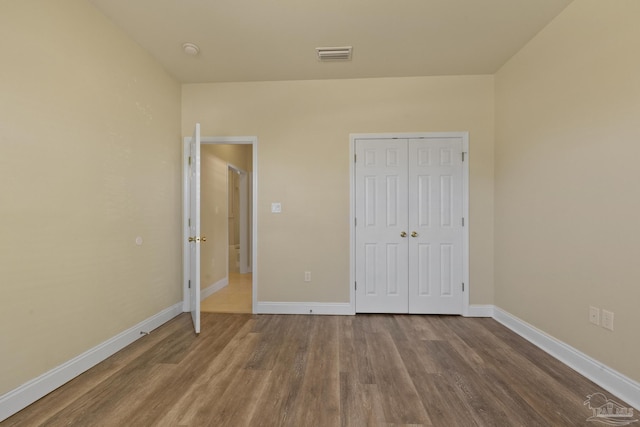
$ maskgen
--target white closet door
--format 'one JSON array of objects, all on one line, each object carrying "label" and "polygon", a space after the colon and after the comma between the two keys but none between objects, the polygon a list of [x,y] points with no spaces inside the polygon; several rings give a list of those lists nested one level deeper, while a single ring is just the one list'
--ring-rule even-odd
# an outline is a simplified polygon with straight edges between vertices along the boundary
[{"label": "white closet door", "polygon": [[409,301],[408,287],[407,180],[407,140],[382,139],[378,140],[356,140],[356,162],[355,166],[356,206],[356,312],[407,313]]},{"label": "white closet door", "polygon": [[409,201],[409,313],[445,314],[461,314],[463,305],[462,281],[463,195],[462,153],[463,143],[461,138],[410,139],[408,149]]}]

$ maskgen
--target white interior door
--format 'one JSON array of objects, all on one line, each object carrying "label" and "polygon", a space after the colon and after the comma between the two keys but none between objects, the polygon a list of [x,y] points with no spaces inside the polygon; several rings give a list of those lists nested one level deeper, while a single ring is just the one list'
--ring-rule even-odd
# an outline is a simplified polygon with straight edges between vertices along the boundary
[{"label": "white interior door", "polygon": [[458,138],[409,139],[408,171],[409,177],[409,277],[409,313],[446,314],[462,314],[462,258],[463,210],[462,203],[462,140]]},{"label": "white interior door", "polygon": [[462,154],[464,147],[461,137],[423,137],[419,138],[371,138],[355,140],[355,248],[356,312],[447,314],[463,314],[463,199],[464,195]]},{"label": "white interior door", "polygon": [[356,312],[365,312],[408,313],[408,266],[407,221],[407,140],[381,139],[377,140],[356,141],[356,176],[355,180],[356,192]]},{"label": "white interior door", "polygon": [[200,178],[201,174],[200,169],[201,164],[200,149],[200,123],[195,126],[193,137],[189,143],[189,158],[188,162],[189,166],[188,176],[189,182],[189,215],[188,219],[189,233],[189,276],[190,310],[196,335],[200,333],[200,237]]}]

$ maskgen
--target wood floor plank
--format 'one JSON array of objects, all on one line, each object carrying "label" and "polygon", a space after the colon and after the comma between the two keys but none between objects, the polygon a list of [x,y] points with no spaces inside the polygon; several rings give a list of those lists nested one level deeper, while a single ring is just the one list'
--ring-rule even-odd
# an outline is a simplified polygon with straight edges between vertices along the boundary
[{"label": "wood floor plank", "polygon": [[438,373],[434,374],[430,373],[420,372],[415,376],[411,376],[423,404],[431,421],[434,426],[470,427],[479,425],[472,414],[472,410],[467,402],[461,401],[455,389],[455,385],[451,383],[449,379],[443,375]]},{"label": "wood floor plank", "polygon": [[441,366],[441,376],[445,378],[454,386],[453,390],[458,397],[457,401],[469,408],[472,416],[479,425],[508,425],[508,418],[499,402],[494,399],[490,389],[480,378],[475,368],[467,362],[467,358],[458,352],[451,342],[431,341],[426,345]]},{"label": "wood floor plank", "polygon": [[305,316],[296,319],[284,340],[280,345],[278,362],[271,371],[272,375],[262,395],[255,403],[256,408],[250,425],[257,426],[290,425],[298,402],[306,368],[310,336],[308,332],[312,326],[311,317]]},{"label": "wood floor plank", "polygon": [[372,361],[375,367],[375,380],[379,390],[384,391],[382,396],[383,409],[387,423],[406,424],[431,424],[428,416],[425,410],[398,351],[389,333],[370,333],[366,335],[367,345],[367,350],[372,356]]},{"label": "wood floor plank", "polygon": [[349,373],[344,372],[340,374],[340,390],[341,408],[340,412],[341,422],[341,426],[348,427],[346,426],[358,427],[363,425],[375,427],[376,426],[388,426],[383,409],[383,405],[377,385],[373,384],[363,384],[358,381],[356,376]]},{"label": "wood floor plank", "polygon": [[336,426],[340,424],[340,401],[339,392],[340,388],[338,354],[338,319],[334,316],[318,317],[313,318],[305,370],[296,405],[293,410],[291,426],[313,425],[322,426]]},{"label": "wood floor plank", "polygon": [[562,388],[558,386],[554,379],[547,375],[544,371],[534,364],[530,363],[525,357],[509,349],[502,349],[493,353],[495,360],[493,376],[498,375],[502,378],[506,378],[512,391],[518,394],[531,406],[537,409],[551,425],[581,425],[576,423],[585,413],[583,405],[583,398],[575,399]]},{"label": "wood floor plank", "polygon": [[132,418],[133,422],[148,425],[167,420],[178,421],[182,424],[190,424],[192,419],[202,408],[210,409],[211,405],[207,405],[212,396],[224,393],[236,374],[240,370],[246,356],[253,350],[256,340],[255,334],[249,334],[252,327],[252,321],[245,317],[236,317],[234,320],[239,328],[220,352],[209,354],[205,352],[194,354],[198,356],[187,358],[178,366],[183,377],[189,378],[187,381],[181,381],[177,384],[173,383],[167,383],[164,389],[154,396],[153,402],[160,403],[152,413],[144,413]]},{"label": "wood floor plank", "polygon": [[408,338],[412,340],[426,341],[431,340],[438,340],[439,336],[427,319],[427,316],[416,316],[396,315],[395,318],[398,323],[406,332]]},{"label": "wood floor plank", "polygon": [[255,402],[262,393],[271,375],[271,371],[241,369],[236,373],[228,387],[223,391],[221,386],[214,395],[224,395],[228,398],[214,400],[210,406],[201,406],[196,416],[188,425],[197,426],[209,426],[213,427],[226,426],[241,426],[250,425],[250,421],[253,416],[256,406],[252,403]]},{"label": "wood floor plank", "polygon": [[282,344],[290,338],[297,330],[298,322],[305,323],[304,318],[309,316],[294,315],[290,318],[279,316],[266,316],[270,321],[259,329],[259,340],[254,351],[250,356],[245,367],[247,369],[271,370],[282,356],[281,354],[283,350]]},{"label": "wood floor plank", "polygon": [[412,426],[584,426],[592,412],[582,405],[588,394],[600,392],[620,403],[624,403],[492,319],[477,319],[448,316],[371,315],[345,316],[215,314],[203,313],[202,334],[195,336],[188,313],[178,317],[2,423],[2,426],[207,426]]},{"label": "wood floor plank", "polygon": [[340,350],[343,355],[343,358],[348,357],[353,359],[353,362],[344,361],[343,365],[347,370],[349,366],[357,365],[358,380],[363,384],[375,384],[375,378],[374,370],[371,358],[373,355],[366,351],[367,347],[366,335],[367,331],[372,332],[370,325],[370,316],[356,316],[351,323],[351,330],[350,332],[353,337],[353,343],[343,343]]},{"label": "wood floor plank", "polygon": [[[483,365],[483,360],[476,352],[473,347],[469,345],[469,342],[454,329],[457,319],[461,318],[458,316],[428,316],[432,323],[437,328],[441,338],[446,338],[438,341],[445,341],[451,345],[456,350],[458,354],[465,359],[467,363],[473,366],[477,369],[482,369]],[[474,336],[476,332],[475,329],[468,335]]]},{"label": "wood floor plank", "polygon": [[186,395],[191,388],[198,382],[202,375],[207,375],[210,361],[217,359],[240,330],[244,327],[247,331],[250,326],[245,327],[250,319],[248,315],[233,315],[225,316],[216,314],[208,317],[216,321],[216,316],[220,323],[210,322],[210,328],[217,332],[206,336],[197,338],[199,342],[194,347],[194,351],[182,358],[176,371],[176,375],[172,378],[165,379],[163,386],[156,389],[154,393],[144,402],[137,402],[136,407],[146,407],[145,411],[136,411],[128,421],[133,425],[140,426],[153,425],[168,414],[179,397]]}]

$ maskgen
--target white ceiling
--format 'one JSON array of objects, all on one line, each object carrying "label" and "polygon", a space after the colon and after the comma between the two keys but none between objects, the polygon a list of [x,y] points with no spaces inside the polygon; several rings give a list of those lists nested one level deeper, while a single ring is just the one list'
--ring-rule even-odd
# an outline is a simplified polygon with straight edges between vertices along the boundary
[{"label": "white ceiling", "polygon": [[[89,0],[156,58],[171,74],[183,83],[414,76],[441,75],[492,74],[573,0],[142,0]],[[353,45],[353,59],[349,62],[319,63],[315,55],[315,47]],[[196,43],[201,50],[197,57],[189,57],[181,51],[184,42]]]}]

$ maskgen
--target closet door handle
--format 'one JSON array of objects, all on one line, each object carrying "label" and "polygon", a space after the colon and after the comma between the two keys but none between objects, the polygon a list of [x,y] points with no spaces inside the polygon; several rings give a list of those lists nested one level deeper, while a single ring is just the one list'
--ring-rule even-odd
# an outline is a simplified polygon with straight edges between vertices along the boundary
[{"label": "closet door handle", "polygon": [[400,236],[404,238],[405,237],[407,236],[407,233],[404,231],[403,230],[400,234]]},{"label": "closet door handle", "polygon": [[414,230],[411,234],[411,237],[418,237],[418,233],[415,231]]}]

